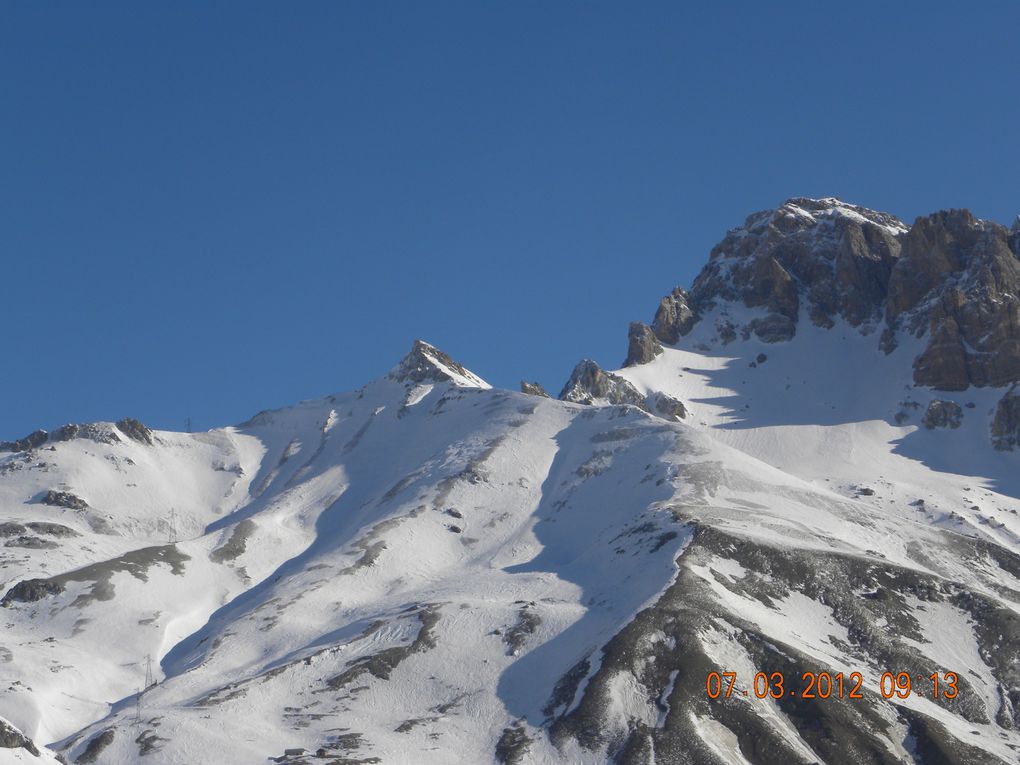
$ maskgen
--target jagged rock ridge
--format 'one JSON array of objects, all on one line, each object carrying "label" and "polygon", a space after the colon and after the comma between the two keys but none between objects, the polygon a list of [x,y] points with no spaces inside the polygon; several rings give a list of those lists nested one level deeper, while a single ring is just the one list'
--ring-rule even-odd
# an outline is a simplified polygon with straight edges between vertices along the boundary
[{"label": "jagged rock ridge", "polygon": [[675,344],[718,303],[727,302],[758,310],[759,315],[739,326],[720,319],[717,333],[723,343],[753,335],[766,342],[791,341],[803,316],[818,326],[831,327],[839,319],[867,334],[879,330],[881,347],[891,353],[902,334],[925,339],[926,346],[913,362],[915,383],[951,392],[973,386],[1003,386],[1020,380],[1020,240],[1017,229],[979,220],[966,210],[949,210],[919,218],[909,227],[891,215],[830,199],[794,198],[775,209],[754,214],[717,244],[689,293],[678,288],[661,301],[651,328],[663,343]]}]

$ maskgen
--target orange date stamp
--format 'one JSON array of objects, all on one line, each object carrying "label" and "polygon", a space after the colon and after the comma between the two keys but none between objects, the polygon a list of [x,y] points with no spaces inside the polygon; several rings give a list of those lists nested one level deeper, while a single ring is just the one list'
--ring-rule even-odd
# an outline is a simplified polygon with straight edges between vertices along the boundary
[{"label": "orange date stamp", "polygon": [[[783,672],[757,672],[748,688],[744,688],[737,683],[737,672],[713,672],[707,675],[705,687],[709,699],[728,699],[732,696],[765,699],[799,698],[804,699],[863,699],[864,678],[861,673],[804,672],[796,682],[788,682]],[[878,690],[884,699],[906,699],[912,695],[935,699],[955,699],[958,694],[958,675],[948,671],[941,674],[937,672],[927,675],[913,675],[907,672],[884,672],[879,679]]]}]

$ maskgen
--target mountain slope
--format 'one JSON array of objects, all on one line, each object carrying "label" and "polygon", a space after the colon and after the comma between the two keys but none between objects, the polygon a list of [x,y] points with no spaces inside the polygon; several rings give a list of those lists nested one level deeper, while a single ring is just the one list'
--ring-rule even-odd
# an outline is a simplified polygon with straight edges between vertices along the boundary
[{"label": "mountain slope", "polygon": [[[198,434],[151,432],[135,421],[81,426],[10,443],[0,461],[4,627],[0,659],[12,680],[0,690],[0,715],[25,736],[75,762],[247,763],[264,761],[370,763],[1014,763],[1020,761],[1020,494],[1016,453],[996,448],[989,429],[1007,394],[1001,385],[938,392],[917,382],[917,367],[940,323],[915,336],[888,319],[888,284],[911,228],[881,214],[829,200],[795,200],[758,217],[723,241],[691,293],[678,289],[664,300],[650,332],[632,327],[628,365],[615,373],[580,364],[560,400],[497,389],[422,341],[386,376],[355,391],[260,414],[242,425]],[[801,698],[803,672],[861,673],[861,698]],[[846,282],[875,287],[824,293],[810,275],[843,256],[843,270],[880,276]],[[885,673],[910,672],[919,695],[882,697]],[[705,680],[712,671],[738,673],[731,698],[709,698]],[[754,696],[757,672],[784,674],[780,698]],[[930,675],[957,674],[955,698],[932,697]],[[33,757],[20,743],[8,750],[27,762]],[[895,343],[878,341],[895,324]]]}]

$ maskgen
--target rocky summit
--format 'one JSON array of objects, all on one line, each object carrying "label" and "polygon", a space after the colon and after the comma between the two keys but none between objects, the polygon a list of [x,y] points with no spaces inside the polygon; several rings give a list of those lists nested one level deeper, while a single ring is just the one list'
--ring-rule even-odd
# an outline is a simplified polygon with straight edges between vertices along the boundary
[{"label": "rocky summit", "polygon": [[646,320],[629,325],[625,362],[618,370],[580,361],[556,399],[535,381],[500,390],[438,348],[420,340],[386,373],[358,388],[258,414],[246,422],[195,434],[155,430],[134,419],[73,424],[0,443],[0,761],[13,763],[184,764],[601,765],[1017,765],[1020,761],[1020,377],[1017,370],[1017,256],[1020,233],[955,210],[904,223],[890,215],[830,199],[796,198],[727,232],[690,288],[672,288]]},{"label": "rocky summit", "polygon": [[865,334],[875,333],[879,347],[888,354],[905,338],[924,340],[913,360],[914,382],[940,390],[957,391],[973,386],[1000,386],[1020,380],[1020,237],[1014,229],[977,219],[966,210],[943,211],[919,218],[910,227],[891,215],[830,199],[794,198],[774,209],[750,216],[742,227],[731,230],[713,251],[689,292],[678,288],[662,300],[652,326],[660,341],[674,345],[719,304],[738,304],[753,312],[735,321],[727,315],[716,316],[718,336],[724,342],[753,335],[768,343],[791,341],[804,321],[830,329],[839,321]]}]

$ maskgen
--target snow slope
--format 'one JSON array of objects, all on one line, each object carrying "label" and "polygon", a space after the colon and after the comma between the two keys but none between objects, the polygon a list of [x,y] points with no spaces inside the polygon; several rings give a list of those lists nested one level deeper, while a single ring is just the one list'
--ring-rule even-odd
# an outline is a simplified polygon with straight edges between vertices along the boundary
[{"label": "snow slope", "polygon": [[[1020,571],[1016,457],[993,452],[978,431],[991,397],[959,393],[960,404],[975,403],[958,431],[930,432],[894,418],[905,398],[927,405],[895,355],[879,358],[872,345],[838,329],[805,331],[796,348],[743,341],[695,350],[668,348],[653,363],[618,371],[644,393],[663,391],[682,399],[693,414],[684,422],[665,421],[632,406],[584,406],[496,389],[422,342],[389,375],[354,391],[258,415],[243,425],[197,434],[153,432],[151,445],[104,424],[101,439],[79,437],[0,457],[0,523],[17,524],[0,550],[4,597],[0,716],[68,761],[180,763],[330,762],[443,763],[1018,762]],[[708,699],[704,689],[708,671],[736,671],[741,692],[759,671],[784,671],[791,686],[804,670],[863,674],[864,700]],[[878,689],[883,671],[953,672],[961,676],[957,699],[883,699]],[[87,507],[45,504],[50,490],[74,496]],[[0,750],[3,762],[40,761],[18,748]]]}]

